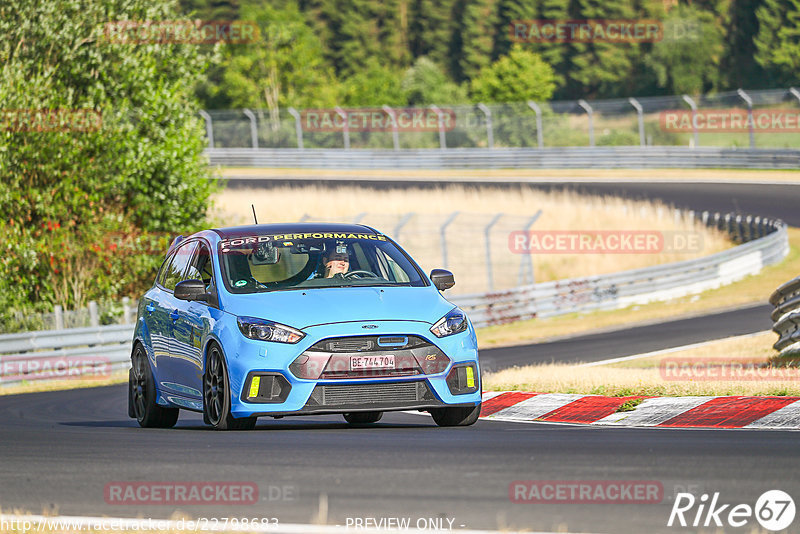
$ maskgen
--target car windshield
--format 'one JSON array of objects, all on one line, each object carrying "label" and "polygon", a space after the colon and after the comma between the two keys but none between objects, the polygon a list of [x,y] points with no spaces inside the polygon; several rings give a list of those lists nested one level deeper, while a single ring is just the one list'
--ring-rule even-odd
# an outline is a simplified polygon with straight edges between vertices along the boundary
[{"label": "car windshield", "polygon": [[397,286],[425,286],[426,282],[419,269],[408,256],[384,235],[375,234],[327,233],[298,233],[254,235],[225,239],[219,243],[220,260],[225,285],[231,293],[240,294],[309,288]]}]

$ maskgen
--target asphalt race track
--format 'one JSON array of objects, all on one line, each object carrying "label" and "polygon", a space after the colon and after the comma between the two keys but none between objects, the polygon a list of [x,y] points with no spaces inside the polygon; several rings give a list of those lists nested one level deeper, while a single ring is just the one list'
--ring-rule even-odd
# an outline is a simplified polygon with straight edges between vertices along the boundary
[{"label": "asphalt race track", "polygon": [[[495,528],[504,526],[548,530],[564,525],[572,532],[686,532],[666,525],[675,491],[720,492],[721,502],[753,504],[762,491],[777,488],[800,496],[798,432],[718,431],[657,429],[605,429],[543,424],[521,424],[481,421],[471,428],[437,428],[427,416],[400,413],[389,415],[372,428],[348,428],[338,416],[262,419],[252,432],[216,432],[203,426],[198,414],[183,414],[175,430],[142,429],[125,416],[125,386],[0,397],[0,416],[3,422],[0,456],[0,505],[4,510],[19,507],[36,513],[53,508],[66,515],[169,517],[176,509],[170,506],[106,505],[104,485],[121,481],[246,481],[258,484],[260,499],[256,505],[234,507],[212,506],[183,506],[180,510],[195,517],[276,517],[283,523],[309,523],[318,511],[321,494],[327,495],[328,522],[345,525],[348,517],[411,517],[413,525],[419,518],[440,517],[454,519],[453,528]],[[662,504],[551,504],[511,503],[508,486],[516,480],[599,480],[655,480],[664,486]],[[292,499],[278,498],[281,491]]]},{"label": "asphalt race track", "polygon": [[685,318],[630,328],[568,338],[551,342],[484,350],[480,351],[481,365],[484,370],[495,371],[508,367],[552,362],[567,363],[591,362],[654,351],[682,345],[768,330],[772,327],[770,316],[773,307],[767,304],[759,305],[699,317]]},{"label": "asphalt race track", "polygon": [[[512,528],[535,530],[567,529],[571,532],[696,532],[697,528],[666,527],[675,492],[720,493],[719,503],[753,505],[765,490],[780,489],[800,498],[798,432],[603,428],[548,424],[517,424],[482,420],[468,428],[437,428],[428,416],[402,413],[388,414],[372,428],[349,428],[339,416],[262,419],[252,432],[214,432],[203,425],[199,414],[183,413],[175,430],[140,429],[126,414],[125,386],[110,387],[0,397],[0,509],[80,515],[169,518],[177,509],[194,517],[276,518],[282,523],[310,523],[321,513],[328,523],[344,525],[356,518],[409,518],[413,527],[420,518],[443,518],[445,527],[481,529]],[[589,335],[542,344],[482,351],[483,366],[491,368],[545,361],[592,361],[768,329],[770,307],[759,305],[718,314]],[[792,207],[798,201],[799,186],[749,186],[724,184],[725,198],[715,184],[609,184],[593,191],[625,187],[625,195],[657,197],[694,209],[732,209],[731,203],[743,212],[779,217],[800,226],[800,215]],[[215,506],[120,505],[106,503],[104,489],[108,483],[130,481],[179,482],[211,480],[257,483],[260,497],[257,505]],[[509,497],[509,485],[518,480],[590,480],[655,481],[663,486],[663,500],[658,504],[514,503]],[[753,518],[743,532],[758,526]],[[693,521],[696,507],[686,517]]]}]

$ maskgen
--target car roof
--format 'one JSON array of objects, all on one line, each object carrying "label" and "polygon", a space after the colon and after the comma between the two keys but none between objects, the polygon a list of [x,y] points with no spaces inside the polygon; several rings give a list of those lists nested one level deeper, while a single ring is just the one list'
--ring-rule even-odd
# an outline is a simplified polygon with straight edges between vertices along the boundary
[{"label": "car roof", "polygon": [[227,239],[253,235],[266,234],[307,233],[340,233],[381,234],[376,230],[366,225],[347,223],[330,223],[309,222],[303,223],[259,224],[221,228],[217,228],[213,230],[223,239]]}]

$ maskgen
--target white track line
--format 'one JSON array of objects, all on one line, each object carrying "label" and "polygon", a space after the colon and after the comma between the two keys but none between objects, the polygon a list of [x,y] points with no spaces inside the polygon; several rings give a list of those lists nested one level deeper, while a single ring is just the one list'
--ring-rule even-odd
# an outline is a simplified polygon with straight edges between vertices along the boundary
[{"label": "white track line", "polygon": [[579,367],[591,367],[644,358],[673,353],[685,350],[711,345],[726,340],[732,340],[745,339],[771,332],[770,330],[743,335],[729,337],[680,346],[644,353],[628,356],[609,359],[588,363],[580,364]]}]

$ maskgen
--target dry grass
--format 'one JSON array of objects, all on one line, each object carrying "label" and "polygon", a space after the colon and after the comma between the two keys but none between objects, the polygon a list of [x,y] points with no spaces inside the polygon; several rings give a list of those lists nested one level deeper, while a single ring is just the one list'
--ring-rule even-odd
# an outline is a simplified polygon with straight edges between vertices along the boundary
[{"label": "dry grass", "polygon": [[496,391],[515,390],[548,393],[569,393],[617,396],[643,395],[647,396],[726,395],[779,395],[800,396],[800,380],[753,380],[749,379],[715,380],[666,379],[661,366],[669,360],[694,361],[702,363],[706,360],[764,364],[776,353],[770,348],[775,340],[775,334],[769,332],[751,336],[739,336],[693,348],[654,355],[650,357],[597,366],[557,364],[546,364],[513,368],[484,375],[484,389]]},{"label": "dry grass", "polygon": [[20,385],[0,386],[0,396],[24,393],[28,393],[52,391],[96,387],[126,383],[128,379],[128,370],[115,371],[105,378],[99,379],[76,379],[45,381],[22,382]]},{"label": "dry grass", "polygon": [[758,274],[720,288],[666,302],[657,302],[619,310],[596,312],[589,314],[574,314],[544,319],[536,319],[499,326],[478,329],[479,348],[487,348],[542,341],[575,334],[618,328],[625,328],[635,325],[709,313],[746,305],[766,303],[769,296],[779,285],[795,277],[800,270],[800,229],[789,228],[790,252],[780,264],[766,267]]},{"label": "dry grass", "polygon": [[[509,248],[509,232],[523,229],[529,218],[541,209],[542,214],[532,229],[539,231],[627,231],[632,230],[693,232],[703,241],[700,250],[688,253],[587,254],[537,254],[532,257],[535,281],[544,281],[601,274],[683,260],[720,251],[730,246],[724,235],[676,215],[674,210],[665,205],[627,200],[614,197],[581,196],[573,192],[545,192],[526,186],[513,189],[453,185],[439,188],[378,189],[354,187],[279,187],[268,189],[226,189],[217,196],[215,216],[224,224],[237,225],[251,222],[250,204],[255,203],[261,220],[273,222],[294,222],[310,214],[313,220],[352,221],[355,215],[365,213],[360,221],[397,238],[426,271],[444,265],[440,228],[449,216],[457,210],[460,214],[447,229],[447,267],[455,273],[457,284],[451,294],[488,291],[484,229],[498,212],[505,215],[491,228],[493,289],[519,286],[521,262],[525,255],[514,253]],[[395,227],[407,212],[415,212],[396,237]]]}]

